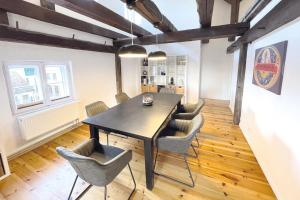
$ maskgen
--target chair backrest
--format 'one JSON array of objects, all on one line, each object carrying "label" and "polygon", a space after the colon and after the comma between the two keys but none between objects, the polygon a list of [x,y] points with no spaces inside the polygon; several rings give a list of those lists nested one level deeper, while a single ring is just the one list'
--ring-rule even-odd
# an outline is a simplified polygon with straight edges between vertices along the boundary
[{"label": "chair backrest", "polygon": [[115,97],[118,104],[122,103],[130,99],[130,98],[126,93],[122,92],[117,94],[116,93]]},{"label": "chair backrest", "polygon": [[202,128],[202,127],[204,123],[204,118],[202,114],[195,116],[191,121],[190,125],[189,126],[189,135],[190,133],[194,135]]},{"label": "chair backrest", "polygon": [[159,91],[159,93],[170,94],[176,94],[176,90],[173,88],[161,88]]},{"label": "chair backrest", "polygon": [[98,102],[95,102],[86,106],[85,109],[86,107],[87,116],[90,117],[94,116],[105,111],[109,109],[109,108],[105,103],[101,101],[96,101]]},{"label": "chair backrest", "polygon": [[178,131],[186,133],[183,135],[185,136],[167,136],[159,138],[158,137],[157,144],[159,149],[178,153],[183,154],[187,154],[191,144],[195,136],[198,132],[199,130],[202,126],[204,121],[202,115],[197,115],[194,119],[190,120],[185,120],[179,119],[173,120],[169,123],[169,127]]},{"label": "chair backrest", "polygon": [[76,172],[79,177],[90,184],[97,186],[103,186],[107,184],[106,175],[106,171],[105,166],[103,166],[98,162],[95,159],[75,153],[75,152],[70,150],[63,147],[57,147],[56,150],[60,156],[61,155],[64,158],[69,161],[69,162]]},{"label": "chair backrest", "polygon": [[190,122],[188,126],[188,127],[185,132],[187,133],[187,135],[185,139],[188,141],[192,142],[192,141],[194,137],[202,127],[204,123],[204,119],[202,114],[195,116],[192,120],[188,121]]},{"label": "chair backrest", "polygon": [[199,114],[201,110],[201,109],[204,105],[204,101],[200,99],[197,104],[188,104],[184,105],[184,111],[187,113],[193,113],[194,115],[195,116]]}]

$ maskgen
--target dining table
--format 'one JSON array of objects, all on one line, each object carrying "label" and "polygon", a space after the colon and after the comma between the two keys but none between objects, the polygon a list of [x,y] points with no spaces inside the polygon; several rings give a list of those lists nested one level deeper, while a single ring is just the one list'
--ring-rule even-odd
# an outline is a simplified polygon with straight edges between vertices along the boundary
[{"label": "dining table", "polygon": [[[154,139],[171,118],[173,113],[177,111],[181,104],[181,100],[183,95],[177,94],[147,93],[143,93],[130,99],[125,102],[110,108],[106,111],[84,120],[83,123],[89,125],[90,137],[99,140],[99,130],[102,130],[106,132],[110,132],[138,139],[143,140],[144,144],[145,172],[147,189],[152,190],[154,185],[153,161],[154,153]],[[143,105],[143,96],[153,96],[153,101],[152,105]]]}]

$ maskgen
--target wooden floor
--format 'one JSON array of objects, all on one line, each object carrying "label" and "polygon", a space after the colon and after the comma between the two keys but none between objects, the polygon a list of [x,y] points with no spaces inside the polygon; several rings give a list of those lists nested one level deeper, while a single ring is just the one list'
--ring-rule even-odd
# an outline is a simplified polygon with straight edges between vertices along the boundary
[{"label": "wooden floor", "polygon": [[[143,142],[133,139],[124,139],[114,136],[110,137],[111,143],[116,146],[128,149],[132,149],[134,152],[131,164],[137,183],[137,190],[132,199],[156,200],[154,199],[186,199],[190,200],[227,199],[245,200],[276,199],[264,175],[242,133],[239,127],[232,124],[232,115],[227,105],[223,102],[210,100],[206,102],[206,106],[202,110],[205,120],[205,124],[199,135],[199,139],[201,142],[198,159],[189,158],[189,161],[196,184],[195,188],[190,188],[176,183],[160,177],[155,176],[155,183],[153,191],[146,190],[145,184],[143,146]],[[55,151],[56,146],[63,146],[71,148],[89,138],[89,133],[86,126],[82,126],[64,135],[59,137],[48,143],[9,162],[12,173],[10,177],[0,182],[0,200],[66,200],[73,181],[75,177],[75,173],[68,163],[58,156]],[[182,179],[188,181],[188,175],[182,158],[177,155],[169,154],[159,154],[158,164],[156,170]],[[126,167],[115,181],[108,186],[108,191],[109,199],[121,200],[127,198],[133,185],[131,181],[128,169]],[[81,198],[87,200],[102,199],[104,188],[93,187]],[[83,182],[81,181],[76,188],[75,194],[85,187]],[[103,141],[105,137],[101,134]]]}]

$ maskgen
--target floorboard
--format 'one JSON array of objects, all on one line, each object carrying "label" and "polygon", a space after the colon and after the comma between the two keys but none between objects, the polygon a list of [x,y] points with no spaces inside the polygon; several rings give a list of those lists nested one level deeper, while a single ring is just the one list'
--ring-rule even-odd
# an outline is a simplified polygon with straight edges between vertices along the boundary
[{"label": "floorboard", "polygon": [[[188,159],[196,184],[195,188],[190,188],[160,177],[155,176],[155,183],[153,191],[147,190],[145,184],[143,142],[132,138],[127,139],[114,136],[110,136],[111,144],[126,149],[132,149],[134,153],[131,163],[133,172],[137,182],[137,190],[132,199],[143,200],[175,199],[202,200],[219,200],[223,199],[242,200],[272,200],[276,198],[239,127],[234,125],[232,121],[232,115],[227,102],[214,100],[207,100],[202,112],[205,120],[204,125],[198,137],[201,145],[198,149],[199,157]],[[75,172],[66,161],[57,155],[55,148],[61,146],[72,148],[89,138],[88,126],[81,126],[9,162],[12,173],[11,176],[0,182],[0,200],[66,200],[73,181],[75,177]],[[183,160],[180,156],[169,153],[159,153],[156,170],[188,181],[188,175]],[[109,199],[121,200],[127,198],[133,185],[127,167],[108,187]],[[84,200],[103,199],[104,188],[93,187],[80,199]],[[81,180],[75,189],[75,196],[88,185]],[[100,140],[105,141],[105,135],[101,133]]]}]

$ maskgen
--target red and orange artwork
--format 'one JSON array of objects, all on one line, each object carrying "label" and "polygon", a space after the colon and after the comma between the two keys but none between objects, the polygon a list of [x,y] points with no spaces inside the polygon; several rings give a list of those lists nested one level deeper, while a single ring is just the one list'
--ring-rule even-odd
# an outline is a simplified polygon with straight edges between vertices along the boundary
[{"label": "red and orange artwork", "polygon": [[261,48],[256,50],[255,61],[253,76],[253,84],[257,85],[260,87],[279,95],[281,94],[282,84],[283,79],[284,67],[286,55],[287,46],[288,42],[284,41],[273,45]]}]

